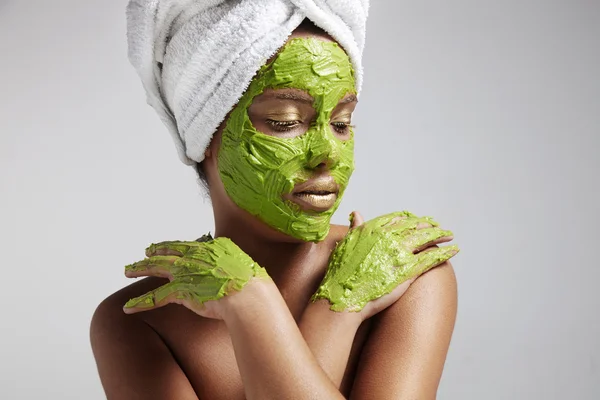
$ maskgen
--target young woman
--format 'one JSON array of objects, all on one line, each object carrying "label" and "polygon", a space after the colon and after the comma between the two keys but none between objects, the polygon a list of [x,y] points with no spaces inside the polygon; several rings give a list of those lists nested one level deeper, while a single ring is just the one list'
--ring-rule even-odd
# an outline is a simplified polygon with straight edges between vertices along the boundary
[{"label": "young woman", "polygon": [[214,239],[209,234],[194,242],[171,241],[152,245],[146,250],[147,258],[126,267],[127,277],[149,276],[111,295],[99,305],[92,320],[91,341],[101,379],[108,399],[435,399],[454,323],[456,310],[456,282],[449,260],[458,250],[455,246],[436,247],[452,239],[451,232],[440,229],[433,220],[398,211],[364,223],[359,213],[352,213],[350,228],[329,223],[353,171],[353,134],[351,116],[357,104],[356,76],[351,58],[334,38],[305,19],[255,75],[243,95],[221,123],[196,166],[209,191],[215,215]]}]

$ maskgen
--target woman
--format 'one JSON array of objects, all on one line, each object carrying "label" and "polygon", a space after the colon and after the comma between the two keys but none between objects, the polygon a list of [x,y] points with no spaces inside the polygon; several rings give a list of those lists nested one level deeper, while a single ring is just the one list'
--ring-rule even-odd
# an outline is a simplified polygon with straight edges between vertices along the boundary
[{"label": "woman", "polygon": [[[356,52],[323,31],[302,16],[302,24],[293,18],[293,32],[252,78],[209,140],[209,145],[202,145],[192,120],[185,121],[184,105],[195,103],[176,83],[177,69],[169,56],[182,54],[175,44],[157,59],[162,83],[159,100],[145,84],[151,102],[164,99],[163,119],[171,128],[183,160],[194,163],[209,189],[215,216],[215,239],[207,235],[195,242],[165,242],[149,246],[146,259],[126,267],[127,277],[150,276],[115,293],[100,304],[92,320],[91,339],[102,383],[109,399],[236,399],[435,398],[455,319],[456,287],[453,271],[447,260],[459,250],[454,246],[438,248],[434,245],[451,240],[451,232],[440,229],[430,218],[419,218],[405,211],[389,214],[364,223],[359,213],[352,213],[350,228],[329,224],[353,170],[353,134],[350,117],[356,107],[360,73]],[[195,21],[239,16],[243,1],[210,8]],[[188,3],[185,9],[164,11],[180,16],[194,7]],[[183,26],[182,20],[174,16],[169,26]],[[436,267],[414,283],[417,275]],[[210,106],[199,104],[200,113]],[[187,76],[187,84],[197,84]]]}]

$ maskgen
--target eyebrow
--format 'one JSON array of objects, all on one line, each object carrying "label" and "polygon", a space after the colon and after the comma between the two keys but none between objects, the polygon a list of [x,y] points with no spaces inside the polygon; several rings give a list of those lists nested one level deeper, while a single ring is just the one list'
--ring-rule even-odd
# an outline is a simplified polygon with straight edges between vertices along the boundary
[{"label": "eyebrow", "polygon": [[[277,92],[272,95],[272,97],[283,100],[291,100],[312,105],[314,103],[314,99],[309,95],[298,92]],[[346,104],[358,101],[356,95],[352,94],[339,101],[338,105],[339,104]]]},{"label": "eyebrow", "polygon": [[277,92],[272,95],[272,97],[283,100],[291,100],[312,105],[314,103],[314,99],[310,95],[299,92]]},{"label": "eyebrow", "polygon": [[340,101],[338,104],[346,104],[354,102],[358,102],[356,95],[352,94],[351,95],[341,100]]}]

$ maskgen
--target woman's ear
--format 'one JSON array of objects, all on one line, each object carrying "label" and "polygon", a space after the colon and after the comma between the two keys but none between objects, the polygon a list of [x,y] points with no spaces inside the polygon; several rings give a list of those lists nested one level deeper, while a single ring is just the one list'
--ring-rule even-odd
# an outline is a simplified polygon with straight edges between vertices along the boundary
[{"label": "woman's ear", "polygon": [[210,158],[212,153],[211,152],[210,146],[206,149],[205,154],[205,158]]}]

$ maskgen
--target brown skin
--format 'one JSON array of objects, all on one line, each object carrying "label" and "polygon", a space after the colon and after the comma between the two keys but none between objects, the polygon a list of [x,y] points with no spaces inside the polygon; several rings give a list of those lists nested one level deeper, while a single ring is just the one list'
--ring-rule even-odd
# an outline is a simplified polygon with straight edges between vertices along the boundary
[{"label": "brown skin", "polygon": [[[337,313],[330,311],[326,301],[309,302],[327,269],[329,257],[337,242],[345,236],[348,227],[333,225],[328,237],[320,243],[306,243],[290,237],[268,226],[235,205],[227,195],[218,174],[217,161],[222,126],[209,147],[203,167],[209,183],[215,218],[215,236],[229,237],[269,273],[273,282],[253,281],[240,292],[207,304],[206,315],[195,313],[180,305],[163,303],[155,310],[128,315],[121,310],[125,302],[169,282],[164,278],[150,277],[136,282],[110,296],[99,305],[92,320],[91,342],[103,386],[109,399],[198,399],[339,398],[343,396],[355,399],[435,399],[455,320],[457,296],[455,276],[448,262],[423,275],[415,282],[402,283],[393,293],[369,303],[361,313]],[[250,111],[253,122],[263,133],[276,134],[264,121],[266,115],[284,108],[297,112],[311,112],[293,100],[261,101],[257,98]],[[331,40],[320,32],[302,27],[291,36],[310,36]],[[352,112],[357,102],[342,103],[332,119]],[[327,161],[315,169],[315,175],[327,173]],[[354,224],[360,224],[363,220],[358,214]]]}]

